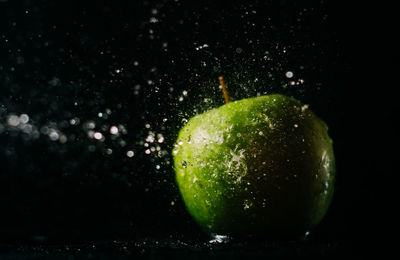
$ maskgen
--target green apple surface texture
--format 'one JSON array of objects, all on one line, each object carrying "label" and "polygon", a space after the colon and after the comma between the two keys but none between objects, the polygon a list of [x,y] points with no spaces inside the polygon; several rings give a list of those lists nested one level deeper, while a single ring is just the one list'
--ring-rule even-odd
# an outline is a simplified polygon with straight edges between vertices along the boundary
[{"label": "green apple surface texture", "polygon": [[309,108],[293,98],[282,95],[269,95],[235,101],[193,117],[181,130],[173,150],[174,164],[178,186],[188,211],[204,230],[219,234],[260,235],[270,237],[283,237],[300,235],[313,228],[321,221],[329,206],[333,192],[335,169],[335,163],[332,142],[328,134],[327,125],[314,114]]}]

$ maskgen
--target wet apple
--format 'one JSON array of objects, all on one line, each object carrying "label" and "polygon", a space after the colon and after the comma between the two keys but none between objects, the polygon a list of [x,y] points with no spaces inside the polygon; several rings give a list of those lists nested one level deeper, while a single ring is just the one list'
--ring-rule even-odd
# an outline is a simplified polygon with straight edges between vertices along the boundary
[{"label": "wet apple", "polygon": [[291,97],[277,94],[245,99],[229,103],[193,117],[180,131],[173,152],[177,184],[188,211],[202,228],[211,233],[238,235],[258,235],[274,238],[288,237],[300,235],[316,227],[327,211],[333,194],[335,171],[335,162],[332,141],[328,134],[328,126],[312,112],[308,106]]}]

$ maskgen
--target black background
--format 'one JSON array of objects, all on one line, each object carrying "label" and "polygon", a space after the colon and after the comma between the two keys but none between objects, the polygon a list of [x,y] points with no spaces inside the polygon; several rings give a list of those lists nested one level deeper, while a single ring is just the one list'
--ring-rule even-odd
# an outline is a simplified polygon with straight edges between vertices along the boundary
[{"label": "black background", "polygon": [[[159,253],[159,243],[178,256],[202,254],[236,252],[247,254],[254,251],[254,245],[246,243],[225,246],[222,251],[202,246],[208,239],[186,213],[174,180],[170,151],[180,128],[188,118],[207,109],[221,105],[224,101],[217,88],[219,75],[225,75],[233,99],[278,92],[294,96],[310,106],[329,126],[337,161],[337,176],[334,200],[324,220],[306,241],[276,243],[255,247],[260,255],[350,254],[387,253],[390,249],[390,234],[395,232],[394,198],[395,194],[394,168],[396,155],[395,113],[398,106],[395,102],[396,71],[394,65],[396,58],[392,15],[388,7],[320,1],[233,1],[228,3],[209,1],[100,1],[94,3],[76,1],[0,1],[0,239],[3,251],[12,254],[23,251],[39,253],[33,248],[62,248],[66,245],[81,245],[88,253],[112,251],[116,254],[127,254],[131,251]],[[37,137],[7,125],[9,115],[29,114],[31,125],[39,131],[44,125],[68,136],[68,142],[51,141],[43,132]],[[159,144],[161,153],[146,154],[144,143],[150,131],[163,134],[165,141]],[[92,120],[105,137],[105,142],[88,137],[84,124]],[[113,139],[108,132],[109,126],[123,124],[128,132]],[[292,87],[285,71],[294,71],[294,82],[304,78],[304,83]],[[110,242],[129,243],[127,251],[120,252]],[[70,125],[71,118],[80,118],[80,126]],[[91,244],[103,246],[103,250],[87,249]],[[108,109],[113,112],[106,118],[97,116],[99,112],[106,114]],[[132,158],[125,156],[128,149],[135,152]],[[138,245],[126,241],[142,241]]]}]

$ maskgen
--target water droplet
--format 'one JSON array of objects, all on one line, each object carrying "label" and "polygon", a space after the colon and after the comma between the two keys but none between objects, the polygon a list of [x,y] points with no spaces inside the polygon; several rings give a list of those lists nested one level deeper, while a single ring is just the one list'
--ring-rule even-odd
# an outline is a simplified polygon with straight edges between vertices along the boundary
[{"label": "water droplet", "polygon": [[292,78],[294,75],[292,71],[287,71],[285,74],[286,77],[288,78]]},{"label": "water droplet", "polygon": [[20,124],[20,118],[18,116],[14,115],[9,115],[8,120],[7,118],[7,123],[8,125],[16,127],[17,126]]},{"label": "water droplet", "polygon": [[309,106],[309,105],[306,104],[301,107],[302,112],[303,112],[310,107]]},{"label": "water droplet", "polygon": [[114,126],[113,125],[110,129],[110,133],[114,135],[118,134],[118,127]]},{"label": "water droplet", "polygon": [[49,134],[49,138],[53,141],[55,141],[59,139],[59,135],[55,130],[51,129]]},{"label": "water droplet", "polygon": [[94,129],[95,127],[95,123],[92,121],[87,121],[84,126],[85,128],[90,129]]},{"label": "water droplet", "polygon": [[28,124],[24,124],[20,125],[20,130],[21,128],[22,132],[29,134],[31,133],[33,129],[32,125]]},{"label": "water droplet", "polygon": [[159,133],[157,142],[159,143],[163,143],[164,141],[164,137],[160,134]]},{"label": "water droplet", "polygon": [[212,234],[212,238],[213,237],[210,241],[209,239],[209,243],[213,244],[226,243],[230,241],[230,237],[226,236],[227,235],[222,235]]},{"label": "water droplet", "polygon": [[99,140],[103,138],[103,137],[102,133],[98,132],[95,132],[93,135],[93,137],[97,140]]},{"label": "water droplet", "polygon": [[145,141],[151,143],[153,143],[155,139],[154,136],[155,135],[150,134],[146,137]]},{"label": "water droplet", "polygon": [[40,132],[45,135],[47,135],[49,132],[49,128],[47,126],[43,126],[42,128],[41,126]]},{"label": "water droplet", "polygon": [[244,210],[245,210],[249,209],[252,205],[251,201],[250,203],[247,199],[243,201],[245,202],[243,203],[244,207],[243,206]]},{"label": "water droplet", "polygon": [[24,124],[28,123],[29,119],[29,116],[26,114],[21,114],[19,118],[19,119],[22,124]]},{"label": "water droplet", "polygon": [[59,139],[59,142],[62,143],[66,143],[67,141],[67,136],[65,135],[61,135]]},{"label": "water droplet", "polygon": [[187,167],[187,162],[186,161],[182,161],[182,165],[184,169],[185,168]]},{"label": "water droplet", "polygon": [[72,125],[76,125],[79,124],[79,120],[80,122],[79,118],[74,118],[70,120],[70,124]]}]

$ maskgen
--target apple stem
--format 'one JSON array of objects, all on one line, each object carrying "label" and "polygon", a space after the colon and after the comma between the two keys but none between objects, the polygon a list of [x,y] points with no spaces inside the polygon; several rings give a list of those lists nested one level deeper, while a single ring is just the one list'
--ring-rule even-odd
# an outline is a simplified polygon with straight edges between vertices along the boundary
[{"label": "apple stem", "polygon": [[222,88],[223,95],[225,100],[225,103],[229,103],[230,101],[229,95],[227,89],[227,87],[224,81],[223,76],[219,76],[219,83]]}]

